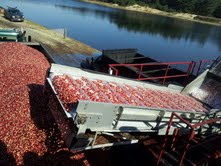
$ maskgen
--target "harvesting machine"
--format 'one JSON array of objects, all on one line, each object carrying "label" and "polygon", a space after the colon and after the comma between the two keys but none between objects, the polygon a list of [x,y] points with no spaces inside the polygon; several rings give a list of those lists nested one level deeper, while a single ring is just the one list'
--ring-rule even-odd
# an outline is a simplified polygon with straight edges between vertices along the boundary
[{"label": "harvesting machine", "polygon": [[214,138],[220,137],[221,100],[221,72],[221,60],[219,57],[212,66],[185,87],[170,85],[168,87],[146,83],[109,75],[94,73],[82,70],[78,68],[64,66],[56,64],[52,64],[51,68],[46,81],[45,93],[48,97],[49,105],[51,111],[55,119],[67,146],[73,151],[100,148],[117,145],[122,145],[143,142],[149,137],[162,138],[160,149],[158,153],[154,153],[157,157],[157,164],[163,163],[163,153],[165,156],[168,145],[172,141],[172,150],[180,139],[185,140],[182,144],[183,151],[178,162],[180,166],[183,162],[187,151],[196,140],[199,137],[206,141],[210,138]]}]

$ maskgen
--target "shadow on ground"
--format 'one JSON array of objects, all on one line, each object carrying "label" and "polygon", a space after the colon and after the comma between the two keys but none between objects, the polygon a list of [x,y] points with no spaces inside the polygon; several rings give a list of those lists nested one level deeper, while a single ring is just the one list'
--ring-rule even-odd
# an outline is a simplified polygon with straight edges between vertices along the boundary
[{"label": "shadow on ground", "polygon": [[0,166],[7,166],[5,165],[10,166],[16,166],[16,161],[12,154],[7,151],[7,146],[4,142],[0,140]]},{"label": "shadow on ground", "polygon": [[[45,96],[44,90],[44,86],[36,84],[32,84],[28,86],[30,90],[29,95],[31,108],[30,113],[31,111],[31,117],[36,125],[39,129],[43,129],[46,131],[47,137],[45,141],[48,150],[49,151],[42,156],[38,156],[35,152],[28,152],[24,154],[23,159],[25,166],[29,166],[42,165],[40,166],[49,165],[57,165],[61,166],[72,165],[80,165],[113,166],[117,165],[126,166],[134,166],[138,165],[140,166],[149,164],[151,160],[148,156],[146,148],[142,144],[138,144],[127,146],[120,146],[111,148],[90,150],[83,152],[85,153],[73,153],[67,150],[64,144],[59,144],[61,138],[61,134],[49,109],[47,105],[48,101],[47,92]],[[81,155],[83,154],[83,157],[75,157]]]}]

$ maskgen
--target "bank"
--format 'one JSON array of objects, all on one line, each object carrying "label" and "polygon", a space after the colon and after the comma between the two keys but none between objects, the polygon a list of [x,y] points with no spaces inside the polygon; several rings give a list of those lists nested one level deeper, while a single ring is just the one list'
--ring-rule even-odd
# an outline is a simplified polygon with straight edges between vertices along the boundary
[{"label": "bank", "polygon": [[4,18],[3,14],[0,14],[0,28],[22,28],[27,31],[27,35],[29,35],[32,37],[32,41],[34,42],[38,42],[44,45],[50,53],[51,54],[63,55],[68,54],[79,54],[90,55],[94,52],[95,52],[99,51],[85,44],[71,38],[67,37],[65,38],[61,35],[59,35],[53,31],[50,30],[43,26],[26,19],[24,22],[11,22]]},{"label": "bank", "polygon": [[201,23],[214,25],[219,26],[221,26],[221,19],[216,18],[212,17],[207,17],[194,14],[186,13],[182,13],[172,12],[174,13],[163,11],[145,6],[141,6],[137,4],[130,6],[120,6],[117,4],[103,2],[95,0],[81,0],[81,1],[94,4],[100,5],[113,8],[130,11],[140,12],[150,14],[158,15],[162,16],[169,17],[186,20],[189,21],[199,22]]}]

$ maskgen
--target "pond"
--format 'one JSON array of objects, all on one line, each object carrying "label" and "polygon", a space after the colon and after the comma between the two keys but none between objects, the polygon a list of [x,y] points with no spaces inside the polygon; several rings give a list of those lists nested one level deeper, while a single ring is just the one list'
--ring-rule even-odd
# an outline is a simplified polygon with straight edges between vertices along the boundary
[{"label": "pond", "polygon": [[126,11],[105,7],[98,5],[72,0],[50,0],[46,1],[42,0],[5,0],[0,2],[0,6],[6,7],[7,6],[17,7],[22,10],[26,18],[43,25],[48,28],[67,28],[68,36],[80,41],[100,50],[104,49],[125,48],[138,48],[139,52],[145,55],[160,61],[197,61],[203,59],[215,59],[220,55],[221,45],[221,27],[177,19],[153,15]]}]

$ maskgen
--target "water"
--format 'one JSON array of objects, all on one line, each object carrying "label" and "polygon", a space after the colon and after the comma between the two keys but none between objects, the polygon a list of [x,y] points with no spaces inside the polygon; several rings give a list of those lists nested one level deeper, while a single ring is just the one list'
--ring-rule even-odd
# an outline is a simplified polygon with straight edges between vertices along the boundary
[{"label": "water", "polygon": [[23,11],[26,18],[43,25],[48,28],[67,28],[68,32],[68,36],[78,40],[100,50],[104,49],[123,48],[137,48],[143,54],[159,61],[196,61],[202,59],[214,59],[220,55],[221,45],[221,27],[187,21],[159,16],[138,13],[119,10],[82,2],[71,0],[2,0],[0,2],[0,6],[16,6]]}]

